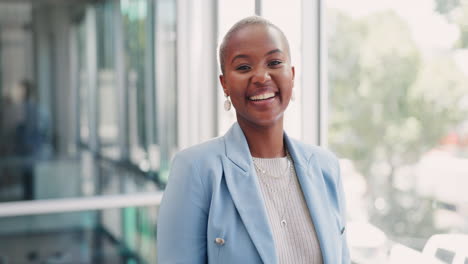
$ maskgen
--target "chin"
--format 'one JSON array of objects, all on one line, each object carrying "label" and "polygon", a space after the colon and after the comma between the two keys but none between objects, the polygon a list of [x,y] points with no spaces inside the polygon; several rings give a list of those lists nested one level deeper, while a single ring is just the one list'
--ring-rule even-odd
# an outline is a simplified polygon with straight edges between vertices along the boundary
[{"label": "chin", "polygon": [[270,127],[278,124],[283,122],[283,113],[276,115],[262,115],[253,117],[249,117],[247,118],[238,116],[237,120],[240,122],[250,123],[250,124],[263,127]]}]

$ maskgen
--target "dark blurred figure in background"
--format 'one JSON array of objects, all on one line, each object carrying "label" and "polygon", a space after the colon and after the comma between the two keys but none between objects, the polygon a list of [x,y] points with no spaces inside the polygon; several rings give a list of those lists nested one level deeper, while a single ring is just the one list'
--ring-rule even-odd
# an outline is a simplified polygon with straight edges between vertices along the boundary
[{"label": "dark blurred figure in background", "polygon": [[22,111],[22,117],[19,121],[16,130],[15,142],[16,148],[16,155],[35,160],[49,157],[50,153],[50,119],[45,109],[40,107],[35,99],[35,90],[31,82],[24,80],[18,87],[19,96],[20,100],[18,102],[20,107],[20,111]]},{"label": "dark blurred figure in background", "polygon": [[39,106],[35,97],[35,89],[31,81],[23,80],[11,90],[10,96],[3,100],[0,113],[1,117],[0,132],[1,136],[0,157],[7,163],[6,166],[20,167],[18,172],[21,174],[23,187],[23,199],[28,200],[34,199],[34,165],[36,161],[46,159],[51,156],[50,133],[50,119],[47,111]]}]

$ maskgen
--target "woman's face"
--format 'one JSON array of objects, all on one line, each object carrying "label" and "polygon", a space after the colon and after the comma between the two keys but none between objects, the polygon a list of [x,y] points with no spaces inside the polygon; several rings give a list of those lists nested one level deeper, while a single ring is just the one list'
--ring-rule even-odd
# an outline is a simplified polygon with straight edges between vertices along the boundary
[{"label": "woman's face", "polygon": [[225,55],[224,75],[219,76],[224,92],[230,97],[237,114],[238,123],[247,123],[258,126],[270,126],[282,121],[283,114],[289,103],[293,87],[294,75],[294,70],[289,59],[288,48],[280,32],[270,26],[260,25],[251,25],[238,30],[230,39],[227,44]]}]

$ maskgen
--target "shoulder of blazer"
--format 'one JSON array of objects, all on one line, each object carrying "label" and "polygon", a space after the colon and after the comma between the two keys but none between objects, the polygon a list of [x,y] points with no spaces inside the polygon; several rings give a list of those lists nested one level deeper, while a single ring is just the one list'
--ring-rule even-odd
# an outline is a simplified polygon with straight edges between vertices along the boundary
[{"label": "shoulder of blazer", "polygon": [[307,167],[310,167],[312,162],[316,162],[320,167],[324,177],[327,182],[330,181],[334,184],[339,180],[340,171],[339,166],[339,161],[335,154],[328,150],[322,147],[313,145],[306,144],[295,139],[290,138],[290,140],[297,152],[301,153],[307,162]]},{"label": "shoulder of blazer", "polygon": [[333,170],[338,164],[338,159],[336,155],[324,147],[312,145],[307,144],[292,138],[288,138],[294,146],[306,159],[310,164],[312,156],[316,158],[323,170],[327,170],[327,173],[330,169]]},{"label": "shoulder of blazer", "polygon": [[336,178],[340,176],[339,161],[335,154],[328,150],[322,147],[317,146],[313,146],[315,147],[312,147],[316,157],[322,169],[322,173],[328,174],[336,180],[338,180]]},{"label": "shoulder of blazer", "polygon": [[222,170],[222,166],[220,154],[224,152],[224,145],[221,138],[215,138],[202,143],[182,150],[177,153],[172,160],[171,165],[167,188],[169,188],[175,184],[179,185],[176,192],[180,192],[180,188],[187,192],[185,196],[189,197],[188,193],[199,197],[200,207],[207,211],[210,203],[212,190],[212,183],[220,176],[216,172]]},{"label": "shoulder of blazer", "polygon": [[214,158],[225,153],[225,147],[221,137],[217,137],[204,142],[179,151],[174,158],[180,159],[186,161],[195,162],[201,164],[207,162],[213,162]]}]

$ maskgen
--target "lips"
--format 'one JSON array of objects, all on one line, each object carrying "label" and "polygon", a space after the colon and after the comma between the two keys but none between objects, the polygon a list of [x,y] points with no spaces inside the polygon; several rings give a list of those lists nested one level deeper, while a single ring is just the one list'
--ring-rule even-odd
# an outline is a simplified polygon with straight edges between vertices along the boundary
[{"label": "lips", "polygon": [[275,93],[273,92],[266,92],[264,93],[249,97],[248,99],[252,101],[258,101],[265,100],[275,97]]}]

